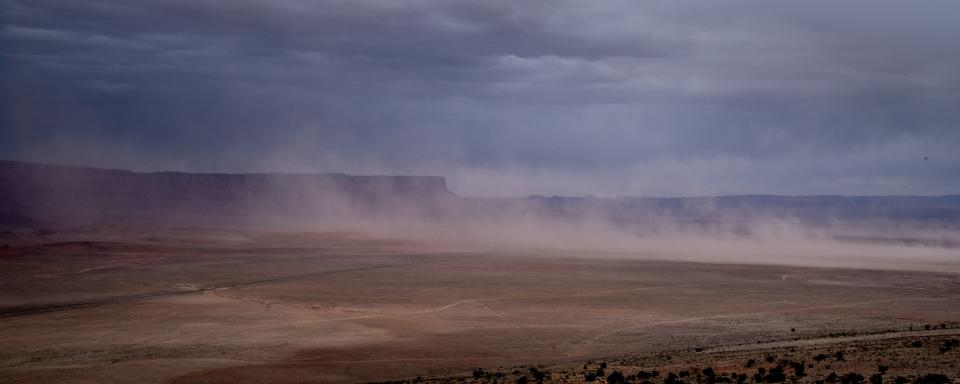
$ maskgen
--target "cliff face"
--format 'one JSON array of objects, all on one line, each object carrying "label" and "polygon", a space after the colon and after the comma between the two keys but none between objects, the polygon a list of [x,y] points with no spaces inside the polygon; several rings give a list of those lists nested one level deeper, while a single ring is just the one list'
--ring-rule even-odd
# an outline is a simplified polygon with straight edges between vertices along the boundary
[{"label": "cliff face", "polygon": [[179,222],[199,221],[212,223],[251,217],[289,219],[332,218],[380,213],[429,214],[456,197],[446,188],[445,178],[426,176],[353,176],[342,174],[203,174],[172,172],[143,173],[119,170],[0,161],[0,220],[8,222],[60,222],[81,224],[113,219],[153,222],[162,221]]}]

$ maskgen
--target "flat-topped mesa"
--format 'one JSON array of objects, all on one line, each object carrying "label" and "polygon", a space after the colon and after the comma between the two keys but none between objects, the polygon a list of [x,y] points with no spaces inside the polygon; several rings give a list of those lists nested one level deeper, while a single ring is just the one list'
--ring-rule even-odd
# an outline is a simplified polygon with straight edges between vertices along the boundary
[{"label": "flat-topped mesa", "polygon": [[432,211],[456,197],[447,189],[445,178],[432,176],[354,176],[343,174],[298,174],[264,173],[242,174],[163,172],[150,173],[6,161],[0,161],[0,220],[19,221],[30,219],[43,221],[66,220],[81,223],[111,218],[142,221],[201,219],[214,221],[252,215],[298,219],[377,213],[423,214]]},{"label": "flat-topped mesa", "polygon": [[447,189],[445,178],[429,176],[354,176],[343,174],[307,174],[261,173],[239,174],[166,172],[150,173],[5,161],[0,161],[0,225],[70,225],[95,223],[107,219],[149,224],[221,226],[296,223],[341,225],[355,219],[406,223],[408,218],[439,219],[443,226],[460,221],[490,220],[509,223],[517,219],[534,219],[552,222],[580,223],[599,220],[625,227],[659,226],[666,221],[688,226],[728,226],[740,223],[751,225],[760,220],[774,219],[816,225],[878,224],[960,228],[960,195],[932,196],[797,196],[751,195],[706,197],[646,198],[625,197],[615,198],[532,196],[525,198],[459,198]]}]

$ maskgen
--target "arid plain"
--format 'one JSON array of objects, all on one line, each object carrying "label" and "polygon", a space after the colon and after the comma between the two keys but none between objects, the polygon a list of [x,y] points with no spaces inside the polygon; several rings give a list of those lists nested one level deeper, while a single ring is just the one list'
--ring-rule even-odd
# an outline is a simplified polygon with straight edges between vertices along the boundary
[{"label": "arid plain", "polygon": [[[957,378],[958,349],[937,353],[936,346],[960,335],[960,275],[946,265],[880,270],[653,260],[626,252],[613,253],[554,251],[544,248],[488,249],[375,237],[345,232],[174,231],[139,228],[114,229],[107,231],[65,234],[24,231],[2,234],[0,256],[0,382],[351,382],[411,380],[512,382],[528,375],[526,367],[539,367],[549,381],[588,381],[599,360],[627,374],[645,369],[678,372],[716,364],[743,367],[738,358],[756,355],[757,360],[779,349],[800,356],[832,345],[857,349],[869,344],[882,346],[859,363],[843,363],[869,374],[883,358],[907,377],[940,372]],[[930,351],[897,355],[903,344],[922,338]]]}]

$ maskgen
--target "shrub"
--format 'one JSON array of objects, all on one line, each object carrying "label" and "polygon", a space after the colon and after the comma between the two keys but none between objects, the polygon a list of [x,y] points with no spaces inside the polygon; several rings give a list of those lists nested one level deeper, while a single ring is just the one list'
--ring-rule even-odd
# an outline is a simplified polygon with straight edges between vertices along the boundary
[{"label": "shrub", "polygon": [[790,362],[790,366],[794,371],[794,375],[799,378],[803,377],[805,376],[804,365],[802,362]]},{"label": "shrub", "polygon": [[626,382],[624,376],[619,372],[617,371],[613,371],[607,378],[607,382],[610,384],[622,384]]},{"label": "shrub", "polygon": [[674,373],[670,372],[667,376],[664,381],[665,384],[677,384],[678,380],[676,375]]},{"label": "shrub", "polygon": [[544,372],[539,371],[536,367],[531,367],[529,370],[534,379],[538,382],[542,382],[547,376]]},{"label": "shrub", "polygon": [[765,381],[771,383],[777,383],[786,381],[786,377],[784,373],[782,368],[776,367],[770,369],[768,374],[764,378]]},{"label": "shrub", "polygon": [[840,378],[842,384],[859,384],[863,382],[864,378],[863,376],[855,372],[850,372]]},{"label": "shrub", "polygon": [[954,339],[950,339],[952,340],[945,340],[939,349],[940,353],[945,353],[951,350],[956,347],[960,347],[960,340]]},{"label": "shrub", "polygon": [[707,378],[712,378],[716,376],[716,375],[712,367],[707,367],[702,371],[703,375],[709,377]]}]

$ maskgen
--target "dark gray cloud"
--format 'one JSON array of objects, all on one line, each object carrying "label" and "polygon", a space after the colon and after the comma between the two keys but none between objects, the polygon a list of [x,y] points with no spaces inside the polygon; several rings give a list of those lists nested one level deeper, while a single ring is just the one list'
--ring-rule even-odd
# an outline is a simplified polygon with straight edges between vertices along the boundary
[{"label": "dark gray cloud", "polygon": [[960,192],[960,50],[956,49],[960,3],[952,1],[903,2],[883,1],[728,2],[322,1],[207,0],[184,2],[148,0],[84,1],[0,0],[0,151],[8,158],[126,168],[207,171],[329,171],[442,174],[450,176],[453,189],[463,194],[520,195],[530,193],[621,195],[674,195],[744,193],[942,194]]}]

